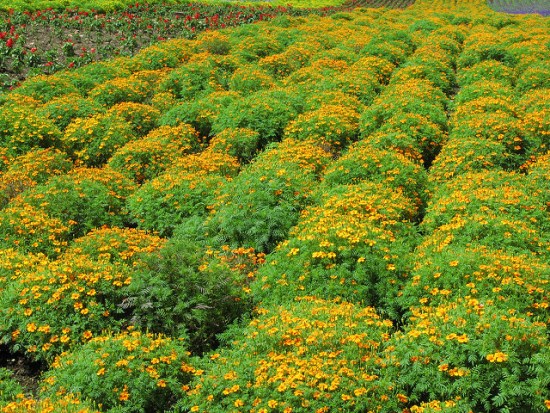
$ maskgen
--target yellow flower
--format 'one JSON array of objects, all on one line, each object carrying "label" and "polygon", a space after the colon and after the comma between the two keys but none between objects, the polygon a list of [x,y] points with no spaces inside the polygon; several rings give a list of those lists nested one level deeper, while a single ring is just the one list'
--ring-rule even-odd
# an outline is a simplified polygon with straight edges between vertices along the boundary
[{"label": "yellow flower", "polygon": [[237,399],[234,403],[235,407],[241,407],[245,404],[244,403],[241,399]]},{"label": "yellow flower", "polygon": [[268,402],[268,406],[271,408],[276,408],[278,404],[279,403],[275,400],[269,400]]},{"label": "yellow flower", "polygon": [[508,355],[505,353],[498,351],[498,352],[491,354],[487,355],[486,358],[489,362],[494,362],[498,363],[507,361],[508,359]]}]

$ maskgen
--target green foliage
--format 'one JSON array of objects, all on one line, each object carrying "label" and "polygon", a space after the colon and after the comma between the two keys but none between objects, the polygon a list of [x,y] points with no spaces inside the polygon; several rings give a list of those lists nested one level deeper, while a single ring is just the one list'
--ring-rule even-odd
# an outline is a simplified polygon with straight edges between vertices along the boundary
[{"label": "green foliage", "polygon": [[97,86],[101,85],[116,78],[122,78],[130,75],[129,71],[115,59],[115,60],[107,62],[94,62],[77,69],[71,73],[68,77],[71,81],[82,94],[86,95]]},{"label": "green foliage", "polygon": [[53,75],[54,76],[37,76],[30,79],[18,88],[18,94],[31,97],[43,103],[50,101],[53,97],[61,97],[71,93],[78,93],[78,89],[67,79]]},{"label": "green foliage", "polygon": [[226,153],[238,159],[239,163],[244,164],[248,163],[254,159],[254,158],[261,149],[260,144],[260,136],[258,132],[244,128],[237,128],[235,129],[227,129],[221,132],[210,140],[209,147],[210,150],[215,152]]},{"label": "green foliage", "polygon": [[100,83],[87,93],[89,97],[105,107],[110,107],[118,103],[129,102],[143,103],[149,95],[148,83],[138,78],[126,77],[120,77]]},{"label": "green foliage", "polygon": [[253,93],[231,103],[227,106],[221,109],[220,113],[213,123],[212,127],[212,131],[214,135],[218,134],[224,130],[230,128],[246,128],[259,132],[262,145],[281,139],[284,129],[292,119],[296,117],[299,109],[297,97],[285,89],[272,89]]},{"label": "green foliage", "polygon": [[40,184],[45,183],[50,177],[67,173],[73,166],[65,154],[54,149],[49,148],[32,150],[23,155],[13,159],[8,168],[0,177],[0,207],[4,207],[11,199],[28,188]]},{"label": "green foliage", "polygon": [[464,245],[474,242],[496,249],[504,248],[519,253],[532,252],[544,256],[549,253],[539,247],[548,239],[548,227],[550,223],[547,212],[547,206],[544,201],[544,189],[537,186],[519,174],[500,171],[475,172],[466,173],[441,185],[431,199],[421,226],[424,232],[429,234],[438,229],[452,236],[453,242]]},{"label": "green foliage", "polygon": [[0,145],[7,148],[7,155],[11,157],[21,155],[34,148],[47,148],[53,146],[57,146],[61,136],[61,132],[58,128],[51,120],[37,116],[30,108],[23,106],[4,107],[0,112]]},{"label": "green foliage", "polygon": [[474,64],[458,76],[458,82],[462,88],[476,82],[485,81],[485,82],[489,81],[498,82],[504,85],[511,86],[513,83],[514,77],[514,73],[512,69],[499,61],[487,60]]},{"label": "green foliage", "polygon": [[38,109],[37,113],[39,116],[49,118],[59,129],[64,130],[75,118],[86,118],[99,113],[103,113],[103,108],[96,102],[90,99],[84,98],[79,94],[73,93],[75,94],[68,94],[51,99],[48,102]]},{"label": "green foliage", "polygon": [[229,259],[243,252],[226,248],[218,253],[208,249],[200,240],[200,234],[195,233],[194,237],[175,235],[157,255],[151,255],[147,258],[145,267],[137,273],[135,279],[130,288],[130,295],[123,304],[132,313],[132,318],[139,327],[154,332],[160,332],[174,337],[189,336],[189,347],[192,351],[200,354],[216,347],[218,343],[216,336],[225,330],[227,326],[240,317],[251,307],[243,288],[248,276],[230,265]]},{"label": "green foliage", "polygon": [[227,178],[218,174],[210,174],[204,171],[191,172],[184,169],[173,168],[141,186],[128,200],[128,208],[132,217],[136,220],[139,228],[157,232],[162,236],[171,236],[174,228],[189,218],[196,216],[206,216],[213,207],[216,199],[220,192],[227,183]]},{"label": "green foliage", "polygon": [[14,379],[12,371],[5,368],[0,368],[0,407],[16,399],[17,395],[23,394],[24,392],[22,386]]},{"label": "green foliage", "polygon": [[454,400],[461,399],[467,409],[474,411],[493,411],[503,409],[510,411],[542,412],[549,395],[549,379],[546,373],[550,367],[550,357],[544,325],[516,312],[512,307],[506,311],[495,306],[488,300],[484,301],[468,296],[446,304],[414,308],[409,322],[404,330],[392,336],[388,357],[395,362],[387,368],[387,374],[394,378],[397,392],[406,395],[410,404],[418,404],[435,400]]},{"label": "green foliage", "polygon": [[363,181],[382,183],[390,188],[400,191],[418,205],[423,205],[427,199],[427,195],[424,191],[427,183],[427,173],[422,166],[396,151],[392,150],[382,150],[372,147],[369,141],[360,141],[352,146],[336,161],[332,163],[325,173],[323,183],[327,188],[339,185],[357,184]]},{"label": "green foliage", "polygon": [[133,131],[136,136],[144,136],[156,127],[159,118],[161,114],[157,109],[149,105],[139,103],[127,102],[121,103],[112,106],[107,112],[107,116],[119,117],[129,124],[132,128]]},{"label": "green foliage", "polygon": [[212,126],[217,120],[223,110],[241,98],[238,93],[231,91],[223,91],[219,92],[213,92],[201,98],[190,100],[180,101],[162,115],[159,121],[160,125],[176,126],[181,123],[187,123],[193,126],[199,132],[200,136],[207,137],[211,135]]},{"label": "green foliage", "polygon": [[410,269],[409,254],[414,246],[415,230],[409,221],[417,212],[414,204],[399,191],[392,190],[382,185],[365,181],[354,185],[341,185],[318,195],[322,202],[304,210],[297,225],[293,228],[288,239],[280,244],[276,251],[267,257],[267,264],[260,269],[257,280],[252,285],[254,297],[265,305],[291,301],[294,297],[308,295],[337,298],[363,305],[373,305],[392,313],[395,311],[394,298],[402,278]]},{"label": "green foliage", "polygon": [[[253,247],[256,251],[267,252],[273,250],[279,241],[284,240],[289,230],[296,222],[301,209],[306,205],[316,178],[313,172],[327,162],[330,155],[318,146],[311,146],[310,141],[298,141],[287,139],[278,144],[272,144],[223,189],[220,204],[215,207],[216,211],[208,222],[209,232],[221,243],[235,246]],[[295,157],[297,152],[302,152],[301,157]]]},{"label": "green foliage", "polygon": [[285,130],[285,135],[298,140],[311,139],[321,142],[325,142],[336,150],[340,150],[344,148],[356,139],[359,133],[359,114],[354,110],[344,106],[332,104],[333,105],[323,105],[318,109],[300,114],[296,119],[289,123]]},{"label": "green foliage", "polygon": [[27,205],[10,206],[8,203],[8,206],[0,211],[0,248],[5,249],[15,248],[24,253],[41,253],[51,256],[56,256],[66,244],[69,237],[69,226],[57,218],[53,218],[49,216],[43,210]]}]

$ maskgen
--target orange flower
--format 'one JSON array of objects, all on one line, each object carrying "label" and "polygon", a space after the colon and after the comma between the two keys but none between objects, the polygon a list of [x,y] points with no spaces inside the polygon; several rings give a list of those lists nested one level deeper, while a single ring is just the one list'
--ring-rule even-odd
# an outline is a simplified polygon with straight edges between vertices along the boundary
[{"label": "orange flower", "polygon": [[507,361],[508,359],[508,355],[505,353],[498,351],[498,352],[491,354],[487,355],[486,358],[489,362],[494,362],[498,363]]}]

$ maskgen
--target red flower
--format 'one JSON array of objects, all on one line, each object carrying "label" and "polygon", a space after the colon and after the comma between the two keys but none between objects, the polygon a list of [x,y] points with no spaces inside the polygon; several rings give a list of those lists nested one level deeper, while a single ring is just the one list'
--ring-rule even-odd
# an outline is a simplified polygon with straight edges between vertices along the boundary
[{"label": "red flower", "polygon": [[6,40],[6,45],[8,48],[12,48],[14,44],[14,42],[13,38],[8,38],[7,42]]}]

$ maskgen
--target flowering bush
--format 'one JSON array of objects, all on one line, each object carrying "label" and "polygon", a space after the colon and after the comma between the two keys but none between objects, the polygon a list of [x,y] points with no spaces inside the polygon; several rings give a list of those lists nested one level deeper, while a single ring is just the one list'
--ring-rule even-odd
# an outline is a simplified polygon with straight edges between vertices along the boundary
[{"label": "flowering bush", "polygon": [[29,268],[16,274],[0,293],[1,314],[4,322],[0,331],[2,342],[9,345],[13,350],[25,350],[33,359],[51,362],[55,356],[77,344],[85,342],[107,329],[115,330],[122,325],[120,304],[126,295],[127,286],[131,281],[129,268],[122,264],[113,265],[103,261],[95,261],[85,255],[75,254],[68,254],[57,261],[45,262],[33,271]]},{"label": "flowering bush", "polygon": [[128,102],[113,105],[106,113],[114,117],[119,117],[128,123],[132,128],[135,135],[139,136],[143,136],[156,127],[161,112],[149,105],[138,103]]},{"label": "flowering bush", "polygon": [[71,155],[77,164],[90,167],[101,167],[106,163],[114,152],[128,142],[137,138],[132,127],[123,117],[110,113],[108,114],[97,114],[91,117],[83,118],[77,118],[68,125],[61,140],[61,148]]},{"label": "flowering bush", "polygon": [[297,116],[299,107],[298,106],[299,100],[287,90],[283,89],[271,89],[259,91],[248,95],[242,99],[236,100],[220,110],[222,111],[212,124],[212,131],[215,135],[229,128],[247,128],[255,131],[259,133],[261,137],[261,141],[263,145],[280,139],[283,135],[283,131],[290,121]]},{"label": "flowering bush", "polygon": [[20,193],[25,191],[26,189],[45,182],[52,176],[65,174],[72,168],[72,164],[62,152],[50,148],[48,149],[42,149],[32,150],[25,154],[13,159],[5,173],[0,176],[0,207],[4,206],[13,198]]},{"label": "flowering bush", "polygon": [[37,116],[34,109],[24,106],[10,106],[0,112],[0,145],[6,148],[8,157],[13,157],[21,155],[34,148],[46,148],[57,145],[61,135],[60,131],[51,120]]},{"label": "flowering bush", "polygon": [[27,253],[42,253],[52,257],[59,254],[69,238],[70,229],[68,225],[64,223],[60,219],[51,217],[43,211],[28,204],[15,206],[8,206],[0,212],[0,248],[5,249],[16,248],[20,251]]},{"label": "flowering bush", "polygon": [[[316,179],[314,172],[329,160],[330,154],[318,145],[313,146],[310,141],[298,141],[291,139],[286,139],[280,143],[271,145],[249,165],[230,183],[223,189],[220,204],[215,206],[215,211],[208,223],[211,232],[218,239],[220,244],[227,244],[234,246],[252,247],[261,252],[271,251],[277,243],[285,238],[289,230],[296,222],[299,212],[306,204]],[[297,158],[295,152],[302,152]]]},{"label": "flowering bush", "polygon": [[324,105],[314,111],[306,112],[300,115],[285,128],[285,135],[298,140],[309,139],[324,142],[338,150],[342,149],[352,142],[357,138],[359,131],[358,126],[359,114],[352,109],[342,106],[341,105]]},{"label": "flowering bush", "polygon": [[183,395],[182,385],[186,384],[196,371],[190,362],[184,343],[166,337],[140,333],[136,331],[112,335],[97,336],[71,353],[66,353],[54,360],[51,369],[43,378],[41,384],[41,397],[68,397],[72,395],[92,401],[104,411],[130,412],[147,411],[164,411]]},{"label": "flowering bush", "polygon": [[163,114],[159,122],[162,125],[176,126],[181,123],[187,123],[193,126],[199,132],[200,136],[206,137],[210,136],[213,123],[217,120],[222,110],[241,98],[239,94],[233,91],[222,91],[220,92],[213,92],[199,99],[184,101],[180,101],[175,105]]},{"label": "flowering bush", "polygon": [[38,185],[13,200],[10,204],[14,210],[24,211],[28,209],[42,211],[65,228],[63,232],[69,229],[71,236],[81,236],[94,228],[105,225],[114,226],[122,226],[129,221],[126,215],[125,200],[134,190],[134,184],[123,175],[107,168],[102,169],[90,168],[76,168],[68,174],[54,177],[42,185]]},{"label": "flowering bush", "polygon": [[139,184],[156,177],[175,163],[178,159],[186,154],[194,152],[199,149],[200,143],[199,138],[195,130],[190,126],[186,124],[182,124],[174,127],[167,126],[163,126],[153,130],[143,138],[134,140],[127,143],[116,151],[111,157],[108,162],[109,167],[126,175],[127,175]]},{"label": "flowering bush", "polygon": [[221,153],[226,153],[238,159],[240,164],[245,164],[251,161],[261,149],[259,145],[260,137],[259,132],[244,128],[237,128],[235,129],[227,129],[221,132],[210,140],[209,146],[209,150],[213,151],[217,151]]},{"label": "flowering bush", "polygon": [[261,308],[257,317],[246,326],[228,335],[229,347],[211,354],[203,359],[204,374],[197,377],[188,393],[189,399],[178,403],[183,407],[192,411],[212,413],[243,410],[247,411],[328,412],[338,405],[353,411],[376,409],[380,403],[394,397],[393,392],[381,373],[384,369],[379,356],[388,338],[392,323],[381,318],[372,307],[357,307],[347,302],[327,301],[313,297],[305,297],[287,306]]},{"label": "flowering bush", "polygon": [[73,240],[65,253],[67,256],[83,254],[95,260],[105,260],[112,263],[122,262],[134,267],[139,265],[146,255],[155,253],[165,244],[166,240],[141,230],[124,228],[105,228],[95,229],[84,236]]},{"label": "flowering bush", "polygon": [[100,411],[86,403],[80,400],[73,395],[67,395],[63,397],[45,397],[38,400],[33,398],[23,398],[12,402],[2,407],[1,413],[41,413],[45,412],[58,413],[100,413]]},{"label": "flowering bush", "polygon": [[387,356],[391,359],[386,372],[395,379],[395,391],[402,395],[402,406],[410,407],[435,400],[443,401],[462,401],[464,408],[474,411],[488,411],[505,407],[525,411],[543,411],[545,403],[549,396],[547,370],[550,366],[547,339],[542,330],[546,329],[545,324],[528,318],[517,312],[512,308],[506,311],[494,306],[490,300],[482,301],[470,296],[465,296],[447,304],[413,307],[410,321],[404,330],[393,335],[388,346]]}]

